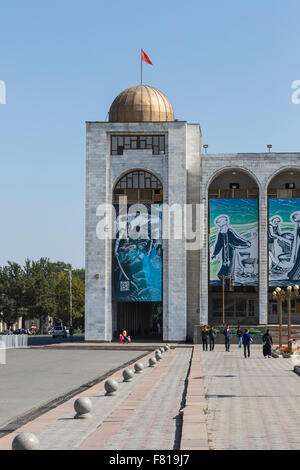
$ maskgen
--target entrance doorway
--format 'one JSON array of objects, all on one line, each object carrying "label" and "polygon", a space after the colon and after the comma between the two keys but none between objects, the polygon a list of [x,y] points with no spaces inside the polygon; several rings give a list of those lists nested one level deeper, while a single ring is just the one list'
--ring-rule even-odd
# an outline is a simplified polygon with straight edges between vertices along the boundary
[{"label": "entrance doorway", "polygon": [[119,334],[124,328],[133,339],[162,339],[162,302],[117,302],[117,330]]}]

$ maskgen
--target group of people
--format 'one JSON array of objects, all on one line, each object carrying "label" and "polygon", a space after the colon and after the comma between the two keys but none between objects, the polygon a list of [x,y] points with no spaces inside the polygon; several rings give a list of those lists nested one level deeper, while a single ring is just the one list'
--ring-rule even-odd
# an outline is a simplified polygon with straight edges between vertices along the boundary
[{"label": "group of people", "polygon": [[205,325],[203,326],[201,334],[202,334],[202,338],[203,350],[208,350],[208,341],[209,339],[210,351],[214,350],[215,340],[217,333],[213,326],[209,326]]},{"label": "group of people", "polygon": [[[215,340],[217,333],[214,327],[210,326],[204,325],[201,332],[202,339],[203,351],[208,351],[208,343],[209,341],[210,351],[214,351]],[[244,347],[244,358],[250,357],[250,346],[253,341],[248,328],[243,331],[239,326],[236,332],[238,339],[238,347],[240,348]],[[262,337],[263,345],[263,354],[266,359],[266,357],[270,358],[272,354],[272,348],[273,342],[272,337],[270,333],[268,328],[266,332]],[[232,332],[227,324],[222,333],[223,333],[225,342],[225,349],[228,353],[230,350],[231,338]]]}]

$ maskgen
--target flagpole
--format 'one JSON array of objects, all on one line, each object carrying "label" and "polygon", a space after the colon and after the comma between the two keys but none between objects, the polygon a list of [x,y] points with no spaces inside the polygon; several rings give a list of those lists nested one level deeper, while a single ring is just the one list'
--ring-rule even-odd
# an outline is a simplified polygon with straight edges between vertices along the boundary
[{"label": "flagpole", "polygon": [[142,48],[141,50],[141,86],[142,84]]}]

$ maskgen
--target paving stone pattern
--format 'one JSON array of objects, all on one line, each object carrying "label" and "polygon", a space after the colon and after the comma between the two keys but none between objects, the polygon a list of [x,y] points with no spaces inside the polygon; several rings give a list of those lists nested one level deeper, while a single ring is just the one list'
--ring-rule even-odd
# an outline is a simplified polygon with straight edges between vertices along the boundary
[{"label": "paving stone pattern", "polygon": [[203,366],[204,380],[208,406],[207,422],[210,448],[232,450],[242,449],[257,450],[290,450],[300,449],[300,377],[292,371],[293,367],[292,359],[265,359],[262,354],[262,347],[257,345],[252,346],[251,357],[245,360],[242,350],[234,345],[229,353],[224,351],[224,346],[217,345],[214,352],[200,352]]},{"label": "paving stone pattern", "polygon": [[[188,371],[192,350],[188,348],[180,348],[165,353],[161,362],[154,368],[147,367],[149,357],[154,355],[152,353],[142,359],[145,366],[143,374],[135,374],[132,382],[124,383],[121,370],[114,374],[110,378],[117,380],[119,387],[116,396],[105,396],[104,383],[97,384],[86,391],[23,426],[16,431],[3,437],[0,441],[0,449],[10,449],[12,441],[16,434],[26,431],[35,433],[39,438],[42,450],[48,449],[55,450],[62,449],[67,450],[78,449],[168,449],[179,448],[180,442],[181,421],[179,413],[182,403],[186,376]],[[88,396],[93,403],[92,418],[85,420],[74,420],[73,402],[80,396]]]}]

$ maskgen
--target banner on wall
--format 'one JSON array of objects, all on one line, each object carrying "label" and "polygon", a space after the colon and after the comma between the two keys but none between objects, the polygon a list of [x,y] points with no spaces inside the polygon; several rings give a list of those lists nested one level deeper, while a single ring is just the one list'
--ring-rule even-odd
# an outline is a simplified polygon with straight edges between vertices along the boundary
[{"label": "banner on wall", "polygon": [[[119,206],[115,205],[116,213],[116,240],[114,240],[113,259],[114,270],[113,275],[113,297],[114,301],[123,302],[147,302],[162,301],[162,208],[160,203],[154,205],[143,203],[143,212],[132,210],[133,205],[127,205],[127,214],[119,214]],[[134,237],[129,235],[134,233]]]},{"label": "banner on wall", "polygon": [[232,285],[241,286],[258,286],[258,198],[231,198],[229,199],[210,199],[210,227],[209,240],[210,262],[210,285],[222,285],[222,280],[223,276],[230,277]]},{"label": "banner on wall", "polygon": [[269,252],[269,286],[283,286],[300,284],[300,199],[281,199],[273,198],[269,200],[269,238],[268,242]]}]

